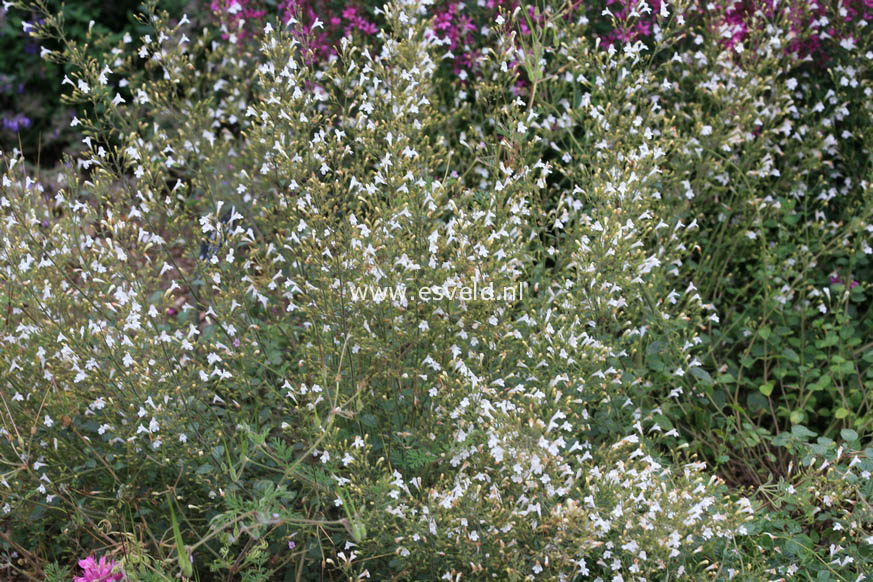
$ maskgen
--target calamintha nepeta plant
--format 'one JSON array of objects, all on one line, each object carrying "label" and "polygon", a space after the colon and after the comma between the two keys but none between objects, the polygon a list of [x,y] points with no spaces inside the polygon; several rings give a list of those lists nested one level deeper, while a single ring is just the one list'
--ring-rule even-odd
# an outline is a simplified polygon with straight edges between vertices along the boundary
[{"label": "calamintha nepeta plant", "polygon": [[[788,572],[792,558],[756,559],[770,523],[756,518],[757,504],[725,488],[699,461],[664,452],[696,429],[687,419],[719,401],[706,350],[721,320],[706,274],[694,242],[701,229],[724,223],[710,197],[752,195],[733,185],[775,176],[777,152],[789,152],[798,176],[817,168],[804,151],[779,141],[797,108],[795,89],[778,43],[759,43],[754,54],[731,52],[718,37],[687,36],[690,6],[666,2],[655,18],[658,52],[637,41],[602,47],[588,35],[588,21],[557,12],[534,28],[523,10],[504,17],[508,31],[475,58],[481,76],[446,100],[437,72],[449,37],[432,34],[428,3],[398,2],[386,6],[377,46],[346,39],[331,59],[318,60],[319,31],[266,24],[257,49],[192,30],[186,17],[173,22],[149,3],[141,19],[154,30],[139,39],[125,38],[98,62],[72,43],[46,56],[72,64],[68,98],[77,104],[85,151],[69,161],[64,188],[48,193],[15,152],[4,158],[0,260],[6,316],[3,323],[0,511],[34,518],[14,525],[15,543],[30,548],[59,533],[77,541],[98,530],[104,543],[153,552],[162,567],[264,579],[271,573],[316,580],[323,568],[349,579],[448,579],[499,575],[511,579],[754,579]],[[456,289],[488,285],[525,287],[524,297],[492,302],[460,298],[426,302],[411,293],[361,300],[352,288]],[[737,211],[758,230],[777,208],[774,198],[757,197]],[[861,573],[863,553],[834,546],[830,569]],[[803,130],[825,154],[833,155],[828,118]],[[49,14],[37,34],[63,36],[61,22]],[[867,522],[860,518],[840,526],[858,538]],[[517,88],[519,69],[531,84],[527,93]],[[839,237],[859,240],[860,222]]]}]

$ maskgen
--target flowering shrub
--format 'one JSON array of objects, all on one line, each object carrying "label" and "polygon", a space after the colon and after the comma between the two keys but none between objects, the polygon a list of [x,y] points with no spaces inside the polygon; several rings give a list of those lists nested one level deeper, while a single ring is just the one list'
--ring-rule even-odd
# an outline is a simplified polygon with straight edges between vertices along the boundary
[{"label": "flowering shrub", "polygon": [[[652,51],[632,34],[604,43],[578,9],[496,10],[501,29],[462,66],[477,70],[461,87],[438,74],[447,46],[469,46],[475,34],[459,5],[399,0],[371,13],[354,5],[321,26],[303,4],[282,4],[294,16],[250,29],[263,7],[238,0],[211,5],[226,20],[222,33],[196,30],[147,3],[140,21],[150,32],[116,44],[98,61],[70,40],[45,56],[72,68],[63,83],[85,150],[67,159],[62,188],[50,192],[17,151],[3,156],[0,234],[0,304],[5,305],[0,422],[1,547],[53,580],[64,577],[58,564],[110,547],[120,563],[82,559],[83,577],[295,579],[726,580],[762,580],[803,571],[822,579],[861,579],[870,568],[869,457],[858,432],[868,428],[869,325],[870,129],[869,70],[847,62],[866,48],[848,44],[832,66],[833,87],[817,84],[787,46],[792,23],[778,18],[732,45],[700,20],[693,4],[664,2],[653,15],[636,3],[618,16],[627,25],[645,14],[657,44]],[[36,35],[63,39],[61,20],[45,12]],[[496,300],[467,292],[476,288],[512,289]],[[825,291],[798,298],[795,285],[829,285]],[[764,484],[768,468],[780,482]],[[757,485],[752,498],[738,486]]]},{"label": "flowering shrub", "polygon": [[[662,0],[606,0],[602,2],[572,2],[556,7],[545,5],[542,10],[532,5],[525,6],[526,17],[516,20],[518,31],[507,25],[504,17],[522,7],[518,1],[490,0],[474,4],[460,1],[438,2],[427,10],[432,19],[431,33],[444,41],[449,50],[442,57],[451,60],[453,74],[463,82],[472,74],[478,74],[478,61],[483,48],[494,42],[496,37],[516,32],[524,38],[547,21],[545,12],[591,25],[589,37],[600,38],[603,47],[627,44],[640,40],[657,42],[661,34],[662,19],[671,12]],[[734,0],[718,4],[696,0],[685,13],[686,17],[709,28],[714,38],[720,38],[725,48],[739,53],[760,31],[770,29],[776,21],[787,29],[788,37],[783,49],[786,53],[800,59],[814,59],[821,63],[833,58],[836,45],[850,47],[858,41],[858,33],[845,33],[844,24],[856,25],[861,35],[873,17],[873,7],[868,0],[853,0],[832,5],[821,1],[753,2]],[[355,29],[371,36],[377,32],[376,24],[360,14],[368,7],[344,4],[335,6],[322,0],[285,0],[278,4],[278,14],[284,23],[300,17],[303,30],[310,34],[320,29],[315,38],[316,58],[325,59],[336,54],[335,45]],[[269,12],[265,3],[251,8],[256,0],[215,0],[209,5],[212,10],[239,41],[249,36],[246,21],[261,21]]]}]

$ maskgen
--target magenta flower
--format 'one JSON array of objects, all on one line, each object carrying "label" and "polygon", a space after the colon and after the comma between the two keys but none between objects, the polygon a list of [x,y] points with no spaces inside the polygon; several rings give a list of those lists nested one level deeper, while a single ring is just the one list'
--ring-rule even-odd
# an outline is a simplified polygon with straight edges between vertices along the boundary
[{"label": "magenta flower", "polygon": [[[252,0],[213,0],[210,4],[210,9],[223,23],[227,24],[230,32],[238,34],[238,42],[242,42],[243,39],[250,35],[248,31],[239,29],[240,22],[251,21],[249,20],[257,21],[263,18],[267,14],[266,10],[261,9],[257,9],[249,5]],[[228,34],[222,34],[223,39],[228,39]]]},{"label": "magenta flower", "polygon": [[78,564],[83,571],[83,576],[78,576],[73,578],[73,582],[119,582],[123,580],[124,576],[122,572],[112,572],[113,568],[117,565],[114,561],[107,561],[105,556],[101,557],[98,563],[93,556],[78,561]]}]

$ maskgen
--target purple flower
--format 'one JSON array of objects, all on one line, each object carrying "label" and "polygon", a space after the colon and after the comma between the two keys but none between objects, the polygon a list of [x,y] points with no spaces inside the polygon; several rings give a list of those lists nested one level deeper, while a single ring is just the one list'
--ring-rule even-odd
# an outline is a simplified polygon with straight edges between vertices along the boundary
[{"label": "purple flower", "polygon": [[233,346],[235,347],[239,347],[240,346],[240,342],[239,338],[234,338],[233,342]]},{"label": "purple flower", "polygon": [[111,571],[118,564],[113,561],[107,561],[105,556],[101,557],[98,563],[93,556],[78,561],[78,565],[83,571],[83,576],[78,576],[73,578],[73,582],[120,582],[124,577],[123,573]]},{"label": "purple flower", "polygon": [[840,277],[836,276],[831,276],[830,279],[830,283],[833,284],[842,284],[842,280]]},{"label": "purple flower", "polygon": [[31,120],[23,114],[19,113],[11,117],[4,117],[2,120],[2,127],[6,130],[14,133],[19,131],[19,129],[28,129],[31,125]]}]

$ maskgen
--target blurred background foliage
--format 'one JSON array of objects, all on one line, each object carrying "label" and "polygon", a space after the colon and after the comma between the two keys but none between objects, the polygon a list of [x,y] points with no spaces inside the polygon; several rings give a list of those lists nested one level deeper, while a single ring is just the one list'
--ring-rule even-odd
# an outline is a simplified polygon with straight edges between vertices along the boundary
[{"label": "blurred background foliage", "polygon": [[[60,87],[64,75],[70,68],[45,61],[40,55],[43,45],[24,31],[39,20],[38,14],[16,11],[4,3],[0,8],[0,151],[10,151],[16,147],[21,149],[28,160],[39,160],[42,167],[50,167],[60,160],[65,149],[73,142],[78,134],[69,125],[76,112],[62,102]],[[55,13],[63,8],[66,33],[70,39],[78,43],[83,42],[91,25],[93,36],[113,45],[127,33],[135,37],[143,32],[143,27],[133,18],[141,4],[140,0],[118,0],[110,2],[99,0],[78,0],[68,3],[52,0],[45,0],[45,6]],[[189,0],[170,0],[163,5],[173,14],[180,14],[191,7]],[[90,46],[89,50],[96,56],[102,51],[100,47]]]}]

